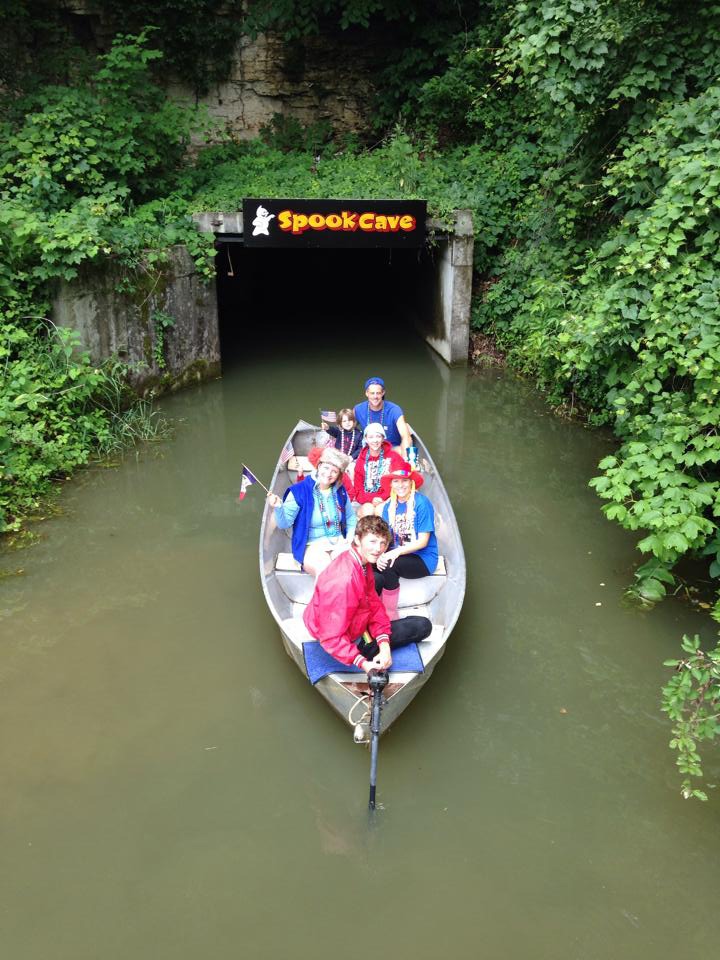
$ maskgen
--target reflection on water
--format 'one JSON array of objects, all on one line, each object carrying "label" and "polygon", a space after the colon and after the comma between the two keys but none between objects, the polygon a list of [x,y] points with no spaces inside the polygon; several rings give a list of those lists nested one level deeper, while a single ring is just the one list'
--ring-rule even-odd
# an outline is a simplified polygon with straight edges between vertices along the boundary
[{"label": "reflection on water", "polygon": [[[279,331],[228,368],[224,379],[166,400],[163,407],[178,422],[175,440],[128,458],[117,470],[88,470],[63,493],[64,514],[41,526],[42,541],[23,556],[26,575],[3,581],[0,658],[0,790],[4,864],[0,885],[4,956],[19,960],[110,960],[213,957],[363,957],[379,943],[384,954],[416,957],[582,958],[699,956],[709,954],[719,932],[714,893],[718,799],[704,806],[682,802],[658,706],[663,659],[673,654],[683,631],[710,634],[711,624],[674,599],[647,614],[628,609],[620,600],[635,559],[633,538],[605,521],[587,481],[609,445],[606,437],[554,419],[528,386],[503,373],[448,371],[416,340],[395,340],[391,358],[378,366],[373,342],[360,349],[334,329],[320,340]],[[366,813],[368,756],[287,659],[259,588],[256,552],[263,492],[253,487],[241,506],[235,502],[243,460],[267,482],[283,441],[298,417],[316,421],[318,409],[356,402],[366,375],[379,371],[436,457],[461,523],[468,561],[468,591],[463,615],[433,679],[381,744],[379,774],[380,814],[370,829]]]}]

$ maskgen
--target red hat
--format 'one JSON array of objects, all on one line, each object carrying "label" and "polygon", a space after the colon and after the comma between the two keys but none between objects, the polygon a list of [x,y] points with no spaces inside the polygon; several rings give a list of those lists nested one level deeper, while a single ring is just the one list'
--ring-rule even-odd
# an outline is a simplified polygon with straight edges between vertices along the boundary
[{"label": "red hat", "polygon": [[391,487],[391,481],[394,479],[411,479],[415,484],[415,488],[418,489],[423,485],[424,480],[421,474],[414,470],[409,463],[403,462],[402,466],[395,469],[383,475],[381,479],[380,494],[385,501],[390,497]]},{"label": "red hat", "polygon": [[317,468],[318,463],[322,454],[324,448],[317,446],[312,447],[307,456],[313,468]]}]

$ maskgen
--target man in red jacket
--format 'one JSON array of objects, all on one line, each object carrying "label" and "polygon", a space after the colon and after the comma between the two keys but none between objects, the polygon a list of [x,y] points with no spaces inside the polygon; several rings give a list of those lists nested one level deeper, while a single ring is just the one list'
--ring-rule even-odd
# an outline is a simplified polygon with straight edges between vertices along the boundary
[{"label": "man in red jacket", "polygon": [[333,560],[317,579],[314,593],[303,615],[304,622],[309,632],[331,656],[342,663],[359,667],[367,673],[374,669],[387,670],[392,664],[391,649],[425,639],[433,628],[426,617],[413,616],[390,621],[375,588],[373,566],[392,540],[388,524],[381,517],[369,516],[358,519],[352,546]]}]

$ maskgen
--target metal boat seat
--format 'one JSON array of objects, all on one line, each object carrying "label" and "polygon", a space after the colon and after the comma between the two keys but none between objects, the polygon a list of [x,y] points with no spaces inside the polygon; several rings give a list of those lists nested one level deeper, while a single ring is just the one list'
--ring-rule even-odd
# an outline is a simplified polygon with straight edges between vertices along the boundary
[{"label": "metal boat seat", "polygon": [[[445,640],[445,630],[443,625],[434,624],[431,635],[425,641],[421,641],[417,645],[425,667],[437,656]],[[302,648],[302,643],[313,640],[301,618],[293,617],[285,619],[281,622],[281,628],[285,634],[298,649]],[[350,682],[357,680],[357,674],[349,673],[339,673],[330,675],[335,678]],[[401,674],[396,672],[394,676],[391,671],[392,680],[405,681],[411,678],[412,674]]]},{"label": "metal boat seat", "polygon": [[288,460],[287,469],[293,481],[297,478],[298,473],[302,472],[306,476],[315,470],[307,456],[294,455]]},{"label": "metal boat seat", "polygon": [[[276,579],[283,592],[291,601],[307,604],[313,593],[315,578],[303,571],[291,553],[278,553],[275,565],[275,573]],[[432,575],[415,580],[401,579],[399,602],[399,607],[414,606],[428,603],[436,597],[445,584],[447,576],[444,556],[440,557],[436,571]]]}]

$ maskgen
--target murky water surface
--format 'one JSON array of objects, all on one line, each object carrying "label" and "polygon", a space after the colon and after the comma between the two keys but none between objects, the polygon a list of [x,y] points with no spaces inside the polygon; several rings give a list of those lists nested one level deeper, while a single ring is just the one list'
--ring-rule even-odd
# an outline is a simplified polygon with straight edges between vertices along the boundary
[{"label": "murky water surface", "polygon": [[[0,816],[3,824],[0,911],[2,956],[16,960],[193,960],[197,958],[365,958],[369,955],[527,960],[700,957],[714,955],[720,930],[717,908],[720,795],[706,805],[682,802],[658,704],[664,658],[674,655],[683,631],[713,636],[711,623],[678,599],[645,614],[624,607],[621,595],[635,560],[632,538],[604,520],[587,482],[608,446],[606,437],[554,419],[531,389],[506,374],[449,372],[418,341],[404,341],[385,363],[331,334],[321,346],[273,339],[228,369],[224,379],[164,401],[163,408],[178,422],[175,439],[111,469],[91,469],[65,488],[62,515],[37,527],[42,540],[28,551],[2,554],[2,567],[26,572],[2,582],[0,665]],[[267,482],[284,439],[299,416],[316,421],[318,409],[357,402],[365,376],[378,368],[439,462],[463,529],[469,580],[464,612],[434,677],[381,744],[379,782],[382,809],[371,827],[366,814],[368,756],[285,655],[260,591],[257,558],[262,492],[254,487],[240,506],[235,502],[243,460]]]}]

